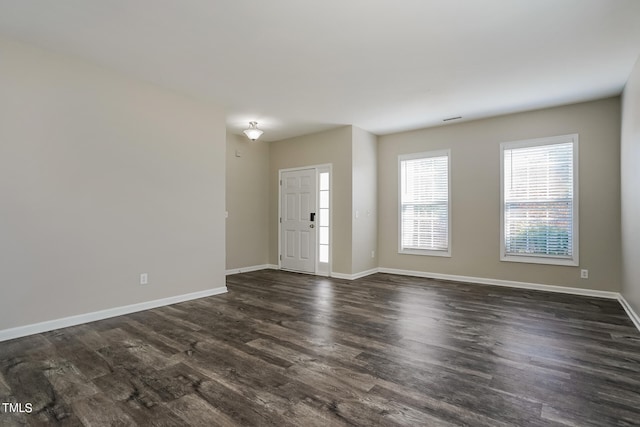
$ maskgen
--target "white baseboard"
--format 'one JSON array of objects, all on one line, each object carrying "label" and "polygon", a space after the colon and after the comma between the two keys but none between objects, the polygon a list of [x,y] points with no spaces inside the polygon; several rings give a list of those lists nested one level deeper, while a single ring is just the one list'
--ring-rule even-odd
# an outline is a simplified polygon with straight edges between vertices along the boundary
[{"label": "white baseboard", "polygon": [[261,265],[257,265],[226,270],[226,275],[230,275],[249,272],[267,269],[279,269],[278,265],[272,264],[265,264]]},{"label": "white baseboard", "polygon": [[379,272],[383,273],[421,277],[444,280],[483,284],[544,291],[577,295],[614,299],[618,299],[620,294],[617,292],[613,292],[561,286],[531,283],[496,279],[454,275],[435,273],[415,271],[386,268],[379,268]]},{"label": "white baseboard", "polygon": [[640,317],[626,300],[622,294],[615,292],[578,288],[513,281],[465,276],[454,275],[386,268],[379,268],[377,272],[384,273],[411,276],[453,281],[501,286],[516,288],[536,290],[559,293],[614,299],[618,300],[637,329],[640,331]]},{"label": "white baseboard", "polygon": [[225,285],[217,288],[186,294],[114,308],[78,315],[38,323],[4,330],[0,330],[0,342],[12,339],[49,331],[105,319],[178,303],[195,299],[226,293],[227,289]]},{"label": "white baseboard", "polygon": [[355,280],[373,274],[380,272],[378,268],[374,268],[372,269],[361,272],[352,274],[348,274],[333,272],[331,273],[331,277],[341,279],[351,280]]},{"label": "white baseboard", "polygon": [[632,307],[624,297],[621,293],[618,299],[620,303],[638,330],[640,331],[640,316],[634,311]]},{"label": "white baseboard", "polygon": [[[493,279],[396,269],[386,268],[376,268],[355,274],[331,273],[331,277],[340,279],[353,280],[380,272],[384,273],[436,279],[519,288],[605,298],[618,300],[636,327],[640,332],[640,317],[620,293],[559,286]],[[100,320],[200,298],[226,293],[226,285],[217,288],[140,303],[73,316],[4,330],[0,330],[0,342],[12,339]],[[278,269],[278,265],[267,264],[259,266],[255,266],[232,270],[227,270],[227,275],[266,269]]]}]

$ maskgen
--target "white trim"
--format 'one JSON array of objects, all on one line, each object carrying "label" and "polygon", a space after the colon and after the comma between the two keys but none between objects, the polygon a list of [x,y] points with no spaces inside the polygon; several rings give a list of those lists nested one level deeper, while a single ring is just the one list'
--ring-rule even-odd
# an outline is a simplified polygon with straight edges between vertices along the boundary
[{"label": "white trim", "polygon": [[453,281],[471,284],[481,284],[542,291],[567,294],[613,299],[617,300],[630,318],[635,327],[640,331],[640,317],[626,300],[623,295],[617,292],[586,289],[554,285],[541,284],[495,279],[435,273],[379,267],[355,274],[331,273],[331,277],[340,279],[353,280],[377,273],[391,274]]},{"label": "white trim", "polygon": [[386,268],[379,268],[380,273],[403,275],[461,282],[482,284],[507,287],[536,290],[552,292],[604,298],[611,299],[619,299],[619,293],[615,292],[551,285],[515,281],[496,279],[465,276],[405,270]]},{"label": "white trim", "polygon": [[621,293],[618,297],[618,300],[628,315],[631,319],[638,331],[640,331],[640,316],[634,311],[632,307],[627,301]]},{"label": "white trim", "polygon": [[332,163],[325,163],[323,164],[308,165],[303,166],[288,168],[279,169],[279,172],[286,172],[302,170],[309,169],[314,169],[330,167],[332,166]]},{"label": "white trim", "polygon": [[226,270],[225,274],[228,275],[226,276],[231,275],[256,271],[267,269],[279,269],[278,265],[270,264],[264,264],[262,265],[257,265]]},{"label": "white trim", "polygon": [[332,164],[328,164],[325,166],[318,166],[316,169],[316,192],[317,198],[316,202],[317,210],[317,217],[321,218],[320,211],[321,208],[320,203],[320,173],[328,173],[329,177],[329,208],[329,224],[327,227],[329,231],[329,237],[328,247],[329,255],[328,262],[324,263],[320,263],[320,221],[317,221],[316,226],[317,239],[316,244],[316,268],[315,275],[328,277],[330,275],[332,262],[333,246],[333,238],[332,238],[334,226],[333,225],[333,175]]},{"label": "white trim", "polygon": [[357,273],[352,274],[348,274],[333,272],[331,273],[331,277],[333,278],[350,280],[354,280],[374,274],[379,272],[379,268],[375,268],[368,270]]},{"label": "white trim", "polygon": [[[579,148],[579,133],[572,134],[508,142],[502,142],[500,145],[500,261],[511,262],[530,263],[552,265],[579,266]],[[505,211],[504,176],[504,151],[510,149],[559,144],[570,142],[573,144],[573,209],[572,224],[573,228],[572,237],[572,249],[573,253],[570,258],[563,257],[543,256],[524,256],[510,255],[506,254],[505,243],[505,220],[504,215]]]},{"label": "white trim", "polygon": [[397,252],[398,254],[403,255],[413,255],[426,256],[447,257],[452,257],[450,250],[444,251],[431,250],[413,249],[402,249]]},{"label": "white trim", "polygon": [[[579,266],[579,263],[570,258],[558,257],[554,256],[542,255],[534,256],[512,255],[501,255],[500,261],[507,262],[524,263],[528,263],[550,265],[570,266],[575,267]],[[503,242],[504,245],[504,239]]]},{"label": "white trim", "polygon": [[[217,288],[181,295],[94,312],[8,329],[0,330],[0,342],[35,334],[105,319],[196,299],[226,293],[228,289],[224,286]],[[353,280],[377,273],[393,274],[464,282],[472,284],[474,283],[544,291],[598,297],[618,300],[636,327],[640,332],[640,317],[620,293],[576,288],[511,281],[434,273],[386,268],[376,268],[354,274],[347,274],[332,272],[331,277],[340,279]],[[278,265],[270,264],[256,266],[255,271],[262,269],[278,269]],[[245,272],[250,271],[244,268]]]},{"label": "white trim", "polygon": [[123,306],[53,320],[2,330],[0,330],[0,342],[35,334],[105,319],[160,307],[196,299],[222,294],[227,292],[226,286],[222,286],[217,288],[155,300]]}]

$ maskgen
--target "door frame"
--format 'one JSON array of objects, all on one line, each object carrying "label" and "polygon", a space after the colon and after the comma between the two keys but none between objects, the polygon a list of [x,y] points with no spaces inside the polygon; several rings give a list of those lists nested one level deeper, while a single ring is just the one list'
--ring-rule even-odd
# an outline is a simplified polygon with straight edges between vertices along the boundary
[{"label": "door frame", "polygon": [[[334,227],[333,216],[333,172],[331,163],[325,164],[320,164],[290,168],[279,169],[278,174],[278,217],[276,220],[278,224],[278,269],[282,269],[282,262],[281,258],[282,254],[282,226],[280,219],[282,216],[282,177],[283,173],[310,169],[314,169],[316,176],[316,210],[319,210],[319,174],[321,170],[324,171],[328,170],[329,174],[329,260],[326,275],[328,278],[331,274],[333,247],[333,231]],[[320,275],[326,274],[319,274],[318,268],[319,250],[318,225],[313,229],[316,234],[316,246],[314,266],[314,272],[307,274]]]}]

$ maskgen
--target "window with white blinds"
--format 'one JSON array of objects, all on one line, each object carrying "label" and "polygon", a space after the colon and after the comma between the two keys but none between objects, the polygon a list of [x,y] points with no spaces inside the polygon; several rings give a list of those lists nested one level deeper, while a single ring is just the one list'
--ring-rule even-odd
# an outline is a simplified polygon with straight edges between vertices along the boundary
[{"label": "window with white blinds", "polygon": [[450,225],[449,166],[450,152],[446,151],[440,151],[399,156],[400,193],[399,212],[399,253],[405,253],[427,255],[450,256]]},{"label": "window with white blinds", "polygon": [[501,259],[507,261],[527,262],[570,265],[577,265],[578,259],[577,147],[578,134],[501,144],[502,162],[502,210]]}]

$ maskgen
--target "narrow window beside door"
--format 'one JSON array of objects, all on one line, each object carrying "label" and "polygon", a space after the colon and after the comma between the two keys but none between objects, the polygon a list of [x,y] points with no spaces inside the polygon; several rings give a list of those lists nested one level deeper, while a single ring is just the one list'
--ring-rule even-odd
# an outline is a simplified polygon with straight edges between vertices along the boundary
[{"label": "narrow window beside door", "polygon": [[319,241],[319,263],[329,263],[329,187],[329,172],[319,172],[319,219],[318,223]]}]

